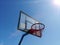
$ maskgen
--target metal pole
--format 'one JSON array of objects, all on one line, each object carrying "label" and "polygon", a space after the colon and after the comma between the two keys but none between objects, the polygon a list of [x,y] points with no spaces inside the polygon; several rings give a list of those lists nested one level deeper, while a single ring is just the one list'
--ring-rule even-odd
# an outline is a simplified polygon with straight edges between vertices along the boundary
[{"label": "metal pole", "polygon": [[28,33],[24,33],[26,34],[23,34],[20,41],[18,45],[21,45],[22,42],[24,37],[27,35],[28,35]]}]

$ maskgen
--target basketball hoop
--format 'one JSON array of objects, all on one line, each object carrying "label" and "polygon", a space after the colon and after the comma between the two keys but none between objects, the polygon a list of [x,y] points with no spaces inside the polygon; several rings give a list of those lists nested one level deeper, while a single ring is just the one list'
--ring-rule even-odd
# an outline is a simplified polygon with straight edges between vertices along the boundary
[{"label": "basketball hoop", "polygon": [[37,36],[40,37],[42,36],[42,31],[45,27],[45,25],[41,23],[36,23],[32,25],[30,31],[29,29],[29,33]]},{"label": "basketball hoop", "polygon": [[[35,28],[35,30],[43,30],[45,28],[45,25],[41,23],[36,23],[31,26],[31,29],[33,29],[33,27]],[[34,26],[35,26],[35,27]],[[37,27],[38,26],[38,27]],[[37,28],[38,28],[38,29]]]}]

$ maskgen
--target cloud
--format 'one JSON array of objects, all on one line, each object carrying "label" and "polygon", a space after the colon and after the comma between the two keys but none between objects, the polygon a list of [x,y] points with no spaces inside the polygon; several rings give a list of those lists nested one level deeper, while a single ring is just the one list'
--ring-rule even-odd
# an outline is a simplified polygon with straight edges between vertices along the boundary
[{"label": "cloud", "polygon": [[20,32],[18,31],[14,31],[16,32],[11,33],[9,37],[10,38],[17,37],[18,36]]},{"label": "cloud", "polygon": [[3,45],[3,42],[1,42],[0,45]]},{"label": "cloud", "polygon": [[[41,1],[37,1],[35,0],[33,1],[23,1],[23,3],[35,3],[33,4],[37,3],[41,3]],[[22,2],[21,1],[21,3],[22,3]]]},{"label": "cloud", "polygon": [[24,29],[25,28],[25,24],[23,23],[21,23],[19,29]]},{"label": "cloud", "polygon": [[40,1],[32,1],[29,3],[40,3]]}]

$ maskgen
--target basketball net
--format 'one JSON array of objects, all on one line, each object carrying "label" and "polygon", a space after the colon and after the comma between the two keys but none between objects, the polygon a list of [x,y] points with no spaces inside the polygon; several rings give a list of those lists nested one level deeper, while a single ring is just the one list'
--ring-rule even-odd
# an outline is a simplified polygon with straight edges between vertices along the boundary
[{"label": "basketball net", "polygon": [[[42,24],[40,23],[36,23],[32,25],[30,31],[29,29],[29,33],[37,36],[40,37],[42,36],[42,30],[46,27]],[[39,25],[37,30],[36,25]],[[43,27],[40,27],[40,25],[43,25]],[[35,29],[32,28],[35,26]]]}]

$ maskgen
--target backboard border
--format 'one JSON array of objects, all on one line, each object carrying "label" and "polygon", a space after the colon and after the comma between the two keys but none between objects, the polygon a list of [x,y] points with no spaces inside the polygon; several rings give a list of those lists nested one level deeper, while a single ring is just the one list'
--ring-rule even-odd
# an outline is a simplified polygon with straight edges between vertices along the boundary
[{"label": "backboard border", "polygon": [[22,31],[22,29],[19,29],[20,21],[21,17],[21,13],[22,13],[31,18],[39,22],[40,23],[39,21],[34,18],[33,18],[21,10],[19,14],[18,21],[17,29]]},{"label": "backboard border", "polygon": [[[40,23],[39,21],[34,18],[33,18],[26,13],[21,10],[20,10],[19,14],[18,21],[17,29],[21,31],[26,32],[24,28],[24,30],[20,29],[19,28],[21,16],[21,12],[22,13],[31,18],[39,22]],[[42,32],[41,31],[41,36],[39,36],[35,35],[35,36],[40,37],[42,36]],[[27,28],[27,30],[28,30],[28,29]],[[30,34],[30,33],[29,32],[29,34]],[[33,34],[32,33],[32,35],[33,35]]]}]

